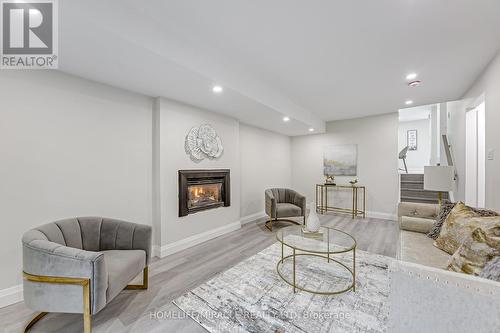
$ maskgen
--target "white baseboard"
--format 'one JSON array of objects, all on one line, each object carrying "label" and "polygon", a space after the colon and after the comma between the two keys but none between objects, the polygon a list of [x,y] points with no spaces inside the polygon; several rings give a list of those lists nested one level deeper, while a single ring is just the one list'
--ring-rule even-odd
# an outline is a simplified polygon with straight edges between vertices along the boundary
[{"label": "white baseboard", "polygon": [[161,253],[161,247],[158,245],[153,245],[152,248],[152,257],[160,257]]},{"label": "white baseboard", "polygon": [[397,217],[396,214],[384,213],[383,212],[367,211],[366,216],[370,218],[383,219],[388,220],[397,221]]},{"label": "white baseboard", "polygon": [[0,290],[0,308],[2,308],[10,305],[15,303],[23,301],[23,285],[21,284],[16,286]]},{"label": "white baseboard", "polygon": [[250,215],[245,216],[240,218],[240,222],[242,226],[243,225],[249,223],[267,216],[267,215],[263,210],[262,212],[258,212]]},{"label": "white baseboard", "polygon": [[189,237],[160,247],[155,245],[153,248],[153,254],[158,257],[162,258],[167,256],[181,251],[191,247],[207,241],[233,231],[240,229],[241,225],[240,221],[236,221],[227,225],[195,235]]}]

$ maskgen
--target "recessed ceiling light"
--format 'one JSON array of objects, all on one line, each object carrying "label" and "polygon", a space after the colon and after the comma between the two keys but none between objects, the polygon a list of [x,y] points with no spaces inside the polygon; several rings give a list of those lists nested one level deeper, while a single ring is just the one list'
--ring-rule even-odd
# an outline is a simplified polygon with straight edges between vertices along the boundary
[{"label": "recessed ceiling light", "polygon": [[416,87],[420,86],[422,82],[419,80],[414,80],[416,81],[412,81],[407,84],[411,87]]},{"label": "recessed ceiling light", "polygon": [[407,80],[413,80],[417,77],[417,73],[409,73],[406,77]]},{"label": "recessed ceiling light", "polygon": [[283,116],[283,121],[286,122],[287,122],[291,119],[287,116],[285,116],[284,118]]},{"label": "recessed ceiling light", "polygon": [[409,100],[405,101],[406,106],[407,105],[409,105],[413,104],[413,101],[412,100]]},{"label": "recessed ceiling light", "polygon": [[314,130],[314,128],[309,128],[309,130],[308,128],[309,132],[313,132]]},{"label": "recessed ceiling light", "polygon": [[219,85],[215,85],[214,87],[213,85],[212,91],[215,93],[222,93],[223,91],[223,87]]}]

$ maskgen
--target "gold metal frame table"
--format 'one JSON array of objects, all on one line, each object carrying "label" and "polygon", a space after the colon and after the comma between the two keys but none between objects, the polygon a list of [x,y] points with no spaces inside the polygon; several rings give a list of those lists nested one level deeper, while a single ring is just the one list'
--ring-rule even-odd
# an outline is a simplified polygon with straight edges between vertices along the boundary
[{"label": "gold metal frame table", "polygon": [[[344,185],[330,184],[324,183],[326,184],[316,184],[316,212],[321,214],[325,214],[329,211],[340,213],[346,213],[352,215],[353,219],[358,216],[366,217],[366,186],[350,185]],[[328,190],[332,188],[333,189],[347,189],[352,191],[352,204],[351,208],[344,208],[332,206],[329,206],[328,201]],[[358,202],[361,201],[361,204]]]},{"label": "gold metal frame table", "polygon": [[[277,238],[281,245],[281,260],[278,261],[276,269],[278,274],[283,281],[292,286],[295,294],[296,289],[315,294],[328,295],[340,294],[351,290],[355,291],[355,281],[356,271],[355,267],[356,247],[356,240],[352,236],[345,232],[331,227],[321,227],[319,231],[319,235],[314,237],[305,233],[301,226],[289,226],[281,229],[277,232]],[[352,275],[352,283],[343,289],[328,291],[324,291],[312,290],[298,285],[296,278],[296,258],[299,256],[312,256],[326,259],[327,265],[331,262],[347,270]],[[335,254],[345,253],[352,251],[352,268],[332,257]],[[292,276],[291,280],[285,276],[280,269],[286,260],[292,260]],[[286,256],[284,254],[284,246],[291,248],[293,254]]]}]

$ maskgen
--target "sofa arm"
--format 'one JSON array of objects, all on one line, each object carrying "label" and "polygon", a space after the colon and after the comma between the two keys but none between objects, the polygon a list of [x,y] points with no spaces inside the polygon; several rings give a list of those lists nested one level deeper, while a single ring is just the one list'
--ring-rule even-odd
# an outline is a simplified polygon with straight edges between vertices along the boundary
[{"label": "sofa arm", "polygon": [[435,219],[426,218],[422,218],[406,216],[399,217],[399,226],[401,230],[411,231],[414,232],[425,233],[425,234],[429,233],[435,222]]},{"label": "sofa arm", "polygon": [[269,190],[265,190],[265,211],[268,216],[272,217],[276,217],[276,200],[272,191],[272,190],[267,189]]},{"label": "sofa arm", "polygon": [[[37,276],[66,277],[89,279],[91,290],[91,303],[92,313],[96,313],[106,305],[106,292],[108,284],[108,274],[103,253],[82,250],[61,245],[47,240],[38,239],[27,242],[23,242],[23,271],[28,274]],[[73,302],[69,301],[71,292],[79,286],[63,286],[60,288],[67,288],[68,299],[62,299],[55,297],[55,293],[49,292],[54,288],[45,284],[38,284],[26,281],[24,291],[25,301],[31,309],[40,310],[46,309],[48,305],[52,311],[63,309],[69,312],[77,312],[81,313],[81,302]],[[81,290],[75,294],[81,296]],[[65,292],[59,289],[62,296]],[[52,303],[49,305],[43,304]]]},{"label": "sofa arm", "polygon": [[398,206],[398,217],[407,216],[412,217],[432,219],[436,218],[439,212],[439,205],[437,204],[414,203],[410,202],[401,202]]},{"label": "sofa arm", "polygon": [[293,204],[301,208],[302,212],[302,215],[300,216],[305,216],[306,212],[306,197],[294,191],[295,193],[294,197]]}]

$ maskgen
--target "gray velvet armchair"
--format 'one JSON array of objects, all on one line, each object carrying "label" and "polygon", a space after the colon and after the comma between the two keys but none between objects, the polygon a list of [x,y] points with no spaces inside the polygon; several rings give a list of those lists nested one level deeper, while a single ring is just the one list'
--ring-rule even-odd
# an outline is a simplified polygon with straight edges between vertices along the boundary
[{"label": "gray velvet armchair", "polygon": [[[25,333],[48,312],[83,313],[84,333],[91,333],[91,316],[101,310],[124,289],[148,289],[148,265],[151,254],[151,227],[143,225],[106,218],[96,217],[79,217],[49,223],[26,232],[23,237],[23,273],[24,277],[23,288],[25,304],[32,310],[41,311],[26,327]],[[143,276],[143,285],[128,285],[141,271]]]},{"label": "gray velvet armchair", "polygon": [[276,221],[285,221],[294,223],[298,223],[296,221],[285,219],[283,218],[296,217],[303,217],[305,225],[306,203],[306,197],[291,189],[281,188],[273,188],[265,190],[265,209],[266,213],[269,217],[269,221],[265,223],[267,228],[272,231],[273,218]]}]

